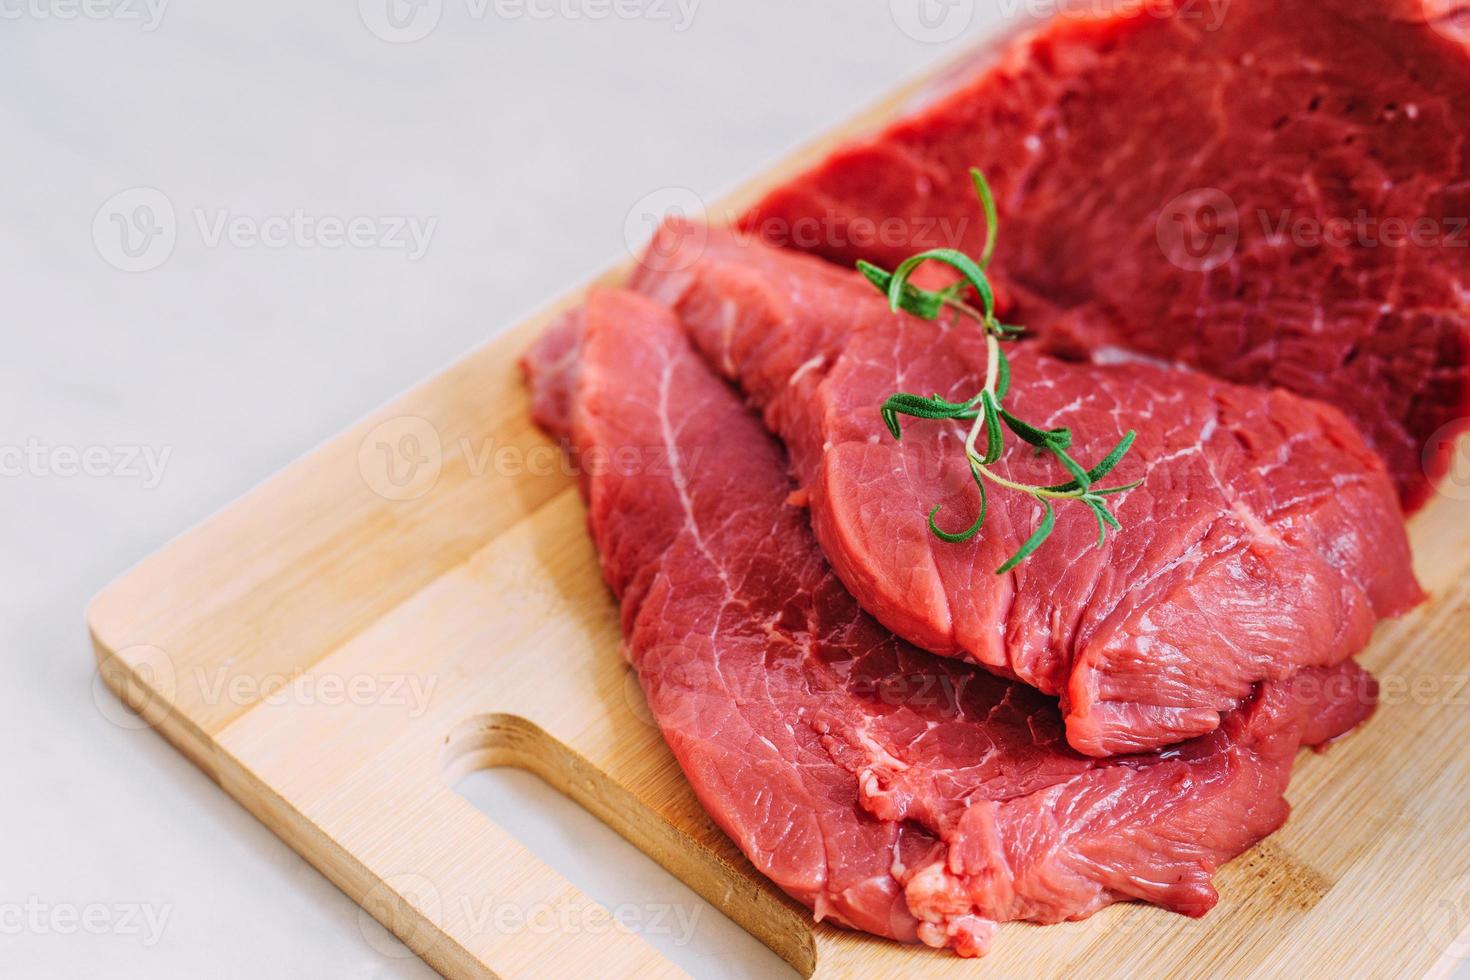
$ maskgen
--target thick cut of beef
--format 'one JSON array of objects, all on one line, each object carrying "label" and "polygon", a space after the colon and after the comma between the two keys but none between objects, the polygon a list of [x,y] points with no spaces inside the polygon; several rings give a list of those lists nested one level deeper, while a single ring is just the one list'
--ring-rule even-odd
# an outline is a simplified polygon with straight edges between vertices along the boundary
[{"label": "thick cut of beef", "polygon": [[744,220],[772,240],[812,250],[848,266],[860,256],[891,267],[918,249],[948,244],[979,254],[985,235],[966,169],[981,166],[995,186],[1003,227],[994,267],[1019,309],[1012,315],[1070,357],[1124,349],[1192,365],[1230,381],[1283,387],[1341,407],[1385,459],[1409,509],[1422,502],[1450,459],[1451,434],[1470,412],[1470,155],[1464,146],[1470,110],[1470,58],[1464,19],[1438,0],[1235,0],[1225,3],[1120,0],[1121,16],[1063,17],[1011,45],[973,80],[877,136],[853,144],[771,194]]},{"label": "thick cut of beef", "polygon": [[[1053,536],[1037,554],[1004,576],[994,574],[1041,520],[1040,506],[1029,495],[991,489],[985,528],[969,543],[947,543],[929,532],[926,514],[939,503],[938,523],[961,530],[973,521],[980,499],[962,450],[967,423],[909,421],[901,443],[886,432],[878,407],[895,391],[965,400],[984,386],[986,354],[981,332],[891,313],[884,298],[857,274],[720,229],[698,231],[678,221],[664,227],[635,278],[636,287],[674,309],[708,360],[743,387],[788,446],[798,482],[810,503],[816,534],[842,581],[870,614],[904,638],[929,651],[968,659],[1061,698],[1070,744],[1096,757],[1152,749],[1210,731],[1264,679],[1279,679],[1304,666],[1333,665],[1363,649],[1377,620],[1420,601],[1399,506],[1382,464],[1335,408],[1287,393],[1234,386],[1196,373],[1135,363],[1106,366],[1061,362],[1020,344],[1012,356],[1011,410],[1034,424],[1072,429],[1075,455],[1090,465],[1136,428],[1137,444],[1108,480],[1145,485],[1113,499],[1123,528],[1099,548],[1097,520],[1083,505],[1060,505]],[[1016,441],[997,465],[1002,475],[1029,484],[1056,484],[1067,478],[1054,462]]]},{"label": "thick cut of beef", "polygon": [[626,651],[664,736],[703,805],[760,871],[823,918],[888,937],[981,954],[998,921],[1082,918],[1113,901],[1141,899],[1190,915],[1203,915],[1217,900],[1211,881],[1215,868],[1279,826],[1289,810],[1282,796],[1298,744],[1323,742],[1352,728],[1370,713],[1376,687],[1353,663],[1305,672],[1286,684],[1267,684],[1216,732],[1163,753],[1099,761],[1068,749],[1055,703],[1027,687],[905,645],[864,614],[829,570],[801,509],[787,502],[792,489],[780,445],[696,354],[669,312],[632,293],[597,289],[585,309],[561,322],[527,357],[538,420],[579,452],[640,461],[640,466],[589,466],[583,488],[605,578],[621,601]]}]

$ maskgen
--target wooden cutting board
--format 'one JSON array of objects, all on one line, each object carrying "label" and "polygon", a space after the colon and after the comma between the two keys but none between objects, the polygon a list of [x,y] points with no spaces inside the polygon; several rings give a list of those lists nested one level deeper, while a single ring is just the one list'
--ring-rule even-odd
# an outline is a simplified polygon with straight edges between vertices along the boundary
[{"label": "wooden cutting board", "polygon": [[[1202,922],[1139,906],[1116,906],[1080,924],[1002,927],[992,955],[979,963],[812,924],[810,914],[763,881],[701,810],[660,738],[621,655],[615,607],[601,583],[574,483],[555,448],[531,426],[515,360],[551,316],[578,300],[579,289],[343,434],[130,571],[96,598],[88,617],[103,680],[202,770],[446,976],[673,976],[681,972],[598,907],[452,789],[472,769],[507,764],[535,772],[605,821],[809,976],[1119,975],[1407,975],[1446,971],[1470,953],[1470,480],[1453,484],[1411,523],[1419,570],[1435,601],[1381,631],[1363,661],[1384,680],[1384,705],[1368,726],[1325,755],[1303,754],[1290,794],[1297,811],[1285,829],[1221,871],[1221,905]],[[911,86],[737,193],[717,210],[726,215],[853,133],[893,117],[918,89]],[[549,932],[526,921],[528,913],[549,909],[575,927]]]}]

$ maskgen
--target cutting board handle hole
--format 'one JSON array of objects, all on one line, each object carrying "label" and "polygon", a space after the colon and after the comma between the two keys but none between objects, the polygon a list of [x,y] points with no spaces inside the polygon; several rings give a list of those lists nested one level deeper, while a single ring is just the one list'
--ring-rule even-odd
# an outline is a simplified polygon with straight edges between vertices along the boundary
[{"label": "cutting board handle hole", "polygon": [[[684,970],[708,976],[710,961],[720,959],[733,970],[743,962],[761,964],[758,972],[718,974],[729,978],[745,977],[810,976],[816,967],[816,946],[810,922],[767,890],[755,893],[714,854],[709,853],[534,723],[513,714],[480,715],[460,725],[446,740],[442,762],[444,776],[454,790],[551,867]],[[730,951],[748,943],[747,956],[730,957]]]}]

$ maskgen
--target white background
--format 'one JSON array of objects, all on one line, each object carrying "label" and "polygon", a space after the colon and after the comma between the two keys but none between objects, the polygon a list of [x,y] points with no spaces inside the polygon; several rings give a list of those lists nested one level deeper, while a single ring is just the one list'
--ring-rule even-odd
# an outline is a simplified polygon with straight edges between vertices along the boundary
[{"label": "white background", "polygon": [[[911,4],[881,0],[699,0],[687,24],[672,0],[641,18],[595,18],[576,0],[528,0],[528,4],[442,0],[433,30],[413,44],[385,40],[384,0],[171,0],[157,22],[142,1],[2,0],[0,31],[0,446],[28,450],[0,479],[0,722],[5,776],[0,793],[0,976],[416,977],[430,972],[153,733],[119,724],[110,700],[96,695],[82,616],[88,598],[132,563],[417,380],[619,255],[644,196],[677,185],[709,200],[905,80],[1042,2],[933,0],[938,29],[915,32]],[[606,903],[691,900],[530,779],[477,779],[468,792]],[[406,216],[436,225],[420,258],[390,247],[325,247],[308,233],[275,246],[209,239],[214,221],[237,218],[247,230],[298,211],[315,219]],[[698,976],[772,976],[775,960],[706,908],[695,945],[674,952]],[[176,237],[127,260],[114,220],[163,195]],[[65,475],[67,452],[94,448],[94,474]],[[68,922],[91,905],[105,909],[90,933]],[[121,463],[135,450],[160,469]],[[108,261],[157,267],[123,272]]]}]

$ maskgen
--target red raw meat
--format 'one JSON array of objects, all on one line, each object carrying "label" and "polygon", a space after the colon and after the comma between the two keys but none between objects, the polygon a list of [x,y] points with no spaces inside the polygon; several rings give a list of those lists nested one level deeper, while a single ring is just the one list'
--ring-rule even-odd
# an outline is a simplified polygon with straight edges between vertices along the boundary
[{"label": "red raw meat", "polygon": [[969,955],[984,953],[997,922],[1018,919],[1052,922],[1085,916],[1114,901],[1140,899],[1198,917],[1217,901],[1210,877],[1218,866],[1278,827],[1289,811],[1282,796],[1299,743],[1319,743],[1349,730],[1370,714],[1377,688],[1353,663],[1304,672],[1290,683],[1266,685],[1212,734],[1158,754],[1095,760],[1068,749],[1055,703],[1031,689],[954,661],[937,659],[896,639],[863,613],[829,570],[801,509],[786,503],[792,489],[781,448],[694,351],[669,312],[631,293],[594,289],[586,308],[560,322],[526,358],[538,420],[578,453],[639,460],[641,465],[588,467],[583,489],[606,580],[620,599],[627,652],[663,733],[703,805],[760,871],[822,918],[904,941],[919,940]]},{"label": "red raw meat", "polygon": [[[947,543],[930,534],[925,515],[938,503],[940,525],[963,530],[977,513],[980,499],[961,448],[968,423],[906,421],[902,443],[886,431],[878,407],[895,391],[965,400],[984,387],[986,356],[981,332],[891,313],[884,298],[858,274],[721,229],[697,232],[675,221],[664,228],[635,276],[635,287],[675,310],[708,361],[742,386],[787,447],[817,535],[839,577],[869,614],[921,649],[966,659],[1060,697],[1071,746],[1094,756],[1149,750],[1211,731],[1265,679],[1282,679],[1303,666],[1333,666],[1363,649],[1378,619],[1399,613],[1422,600],[1396,495],[1383,466],[1337,409],[1284,392],[1234,386],[1196,373],[1133,362],[1104,367],[1053,360],[1025,343],[1014,348],[1011,410],[1035,424],[1073,430],[1073,453],[1087,465],[1104,457],[1130,427],[1139,433],[1132,452],[1105,482],[1145,484],[1113,500],[1123,528],[1098,549],[1096,519],[1083,505],[1059,504],[1054,535],[1032,558],[1002,577],[994,574],[1039,523],[1041,507],[1028,495],[991,488],[985,528],[967,544]],[[1054,461],[1013,440],[997,471],[1024,484],[1055,484],[1067,478]]]},{"label": "red raw meat", "polygon": [[956,246],[979,255],[985,234],[966,170],[982,167],[995,188],[1002,219],[995,269],[1018,309],[1011,314],[1064,354],[1078,358],[1124,350],[1184,363],[1230,381],[1282,387],[1341,407],[1386,461],[1408,509],[1420,505],[1449,462],[1453,436],[1470,416],[1470,155],[1464,146],[1470,111],[1469,19],[1444,0],[1229,0],[1153,0],[1116,3],[1126,15],[1060,18],[1011,45],[968,83],[875,137],[853,143],[769,195],[744,220],[777,243],[805,248],[848,267],[861,256],[890,268],[922,247]]}]

